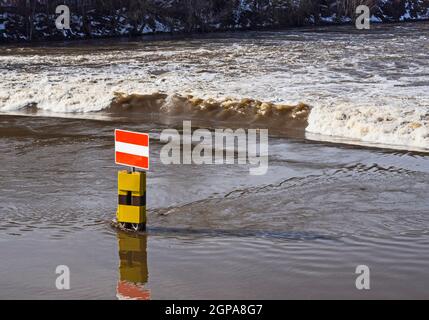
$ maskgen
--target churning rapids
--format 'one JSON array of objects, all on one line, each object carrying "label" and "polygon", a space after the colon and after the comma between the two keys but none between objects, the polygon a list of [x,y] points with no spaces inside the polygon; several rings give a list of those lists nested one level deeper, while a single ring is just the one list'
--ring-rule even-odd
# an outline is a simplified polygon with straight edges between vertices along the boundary
[{"label": "churning rapids", "polygon": [[[162,299],[411,298],[429,299],[429,66],[428,51],[429,23],[376,25],[364,33],[345,26],[270,32],[222,33],[178,39],[143,39],[0,46],[0,262],[0,298],[61,298],[66,299],[123,298],[129,281],[145,298]],[[164,128],[181,130],[184,120],[191,120],[193,128],[269,128],[269,169],[264,176],[249,176],[249,166],[244,164],[206,165],[189,164],[165,165],[159,159],[164,144],[159,138]],[[117,209],[117,167],[114,163],[113,133],[116,128],[149,133],[151,164],[147,182],[148,233],[144,235],[123,234],[109,225]],[[57,291],[55,267],[67,264],[71,275],[71,290]],[[371,271],[371,290],[356,290],[357,265],[367,265]]]},{"label": "churning rapids", "polygon": [[5,46],[0,48],[0,70],[3,76],[0,86],[0,113],[32,112],[92,116],[94,112],[102,113],[119,112],[124,116],[131,110],[144,116],[151,112],[179,113],[185,118],[199,116],[223,121],[232,120],[243,126],[253,122],[275,130],[292,128],[306,132],[307,139],[339,141],[345,143],[367,144],[412,150],[429,150],[429,23],[376,26],[368,32],[355,31],[350,27],[324,28],[282,32],[235,33],[177,40],[151,41],[90,42],[34,47]]}]

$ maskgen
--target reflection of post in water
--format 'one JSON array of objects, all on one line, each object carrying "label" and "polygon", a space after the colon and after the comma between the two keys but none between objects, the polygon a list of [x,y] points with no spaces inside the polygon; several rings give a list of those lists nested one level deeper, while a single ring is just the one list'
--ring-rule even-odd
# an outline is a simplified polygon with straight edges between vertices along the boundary
[{"label": "reflection of post in water", "polygon": [[149,300],[150,298],[150,291],[144,287],[148,281],[147,250],[147,235],[132,235],[124,232],[120,232],[116,235],[118,236],[119,252],[120,263],[119,268],[119,276],[120,276],[117,288],[117,295],[118,299]]}]

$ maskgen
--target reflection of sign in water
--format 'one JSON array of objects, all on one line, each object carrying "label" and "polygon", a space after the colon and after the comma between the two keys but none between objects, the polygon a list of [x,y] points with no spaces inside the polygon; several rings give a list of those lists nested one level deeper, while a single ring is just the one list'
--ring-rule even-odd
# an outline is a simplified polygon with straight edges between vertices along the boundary
[{"label": "reflection of sign in water", "polygon": [[119,271],[119,279],[117,289],[117,298],[123,300],[150,300],[150,290],[146,289],[145,286],[148,281],[147,250],[147,239],[146,235],[132,235],[122,232],[118,232],[119,256],[120,260]]}]

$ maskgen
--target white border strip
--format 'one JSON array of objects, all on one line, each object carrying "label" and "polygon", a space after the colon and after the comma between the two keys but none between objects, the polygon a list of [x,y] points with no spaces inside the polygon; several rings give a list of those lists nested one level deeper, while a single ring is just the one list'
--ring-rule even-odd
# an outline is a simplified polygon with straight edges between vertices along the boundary
[{"label": "white border strip", "polygon": [[120,142],[115,142],[115,152],[119,152],[124,153],[145,157],[149,157],[149,147],[145,146]]}]

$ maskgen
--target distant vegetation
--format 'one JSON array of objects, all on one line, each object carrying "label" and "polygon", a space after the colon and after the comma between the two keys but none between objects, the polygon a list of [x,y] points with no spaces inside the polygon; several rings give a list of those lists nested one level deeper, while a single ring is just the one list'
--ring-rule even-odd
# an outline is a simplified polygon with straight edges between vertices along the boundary
[{"label": "distant vegetation", "polygon": [[[347,23],[354,20],[356,7],[362,3],[371,7],[372,21],[386,22],[429,19],[429,0],[62,0],[0,0],[0,41],[19,41],[61,39],[73,39],[116,36],[133,36],[151,33],[168,32],[206,32],[222,30],[232,30],[274,28],[284,28],[293,26],[316,25],[330,23]],[[67,31],[55,29],[55,8],[62,3],[68,5],[71,11],[71,29]]]}]

